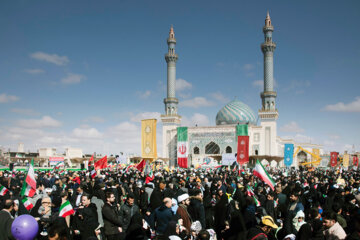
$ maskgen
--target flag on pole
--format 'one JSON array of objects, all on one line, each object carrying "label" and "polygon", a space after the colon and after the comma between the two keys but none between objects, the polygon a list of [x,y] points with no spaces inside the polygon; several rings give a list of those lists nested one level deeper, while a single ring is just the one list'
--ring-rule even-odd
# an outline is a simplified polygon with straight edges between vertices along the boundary
[{"label": "flag on pole", "polygon": [[22,202],[27,210],[30,211],[33,207],[33,205],[28,198],[24,197],[26,198],[22,199]]},{"label": "flag on pole", "polygon": [[36,191],[36,183],[34,170],[33,166],[34,162],[34,159],[32,159],[31,163],[28,170],[27,175],[23,184],[20,196],[24,196],[33,197]]},{"label": "flag on pole", "polygon": [[353,166],[356,166],[357,168],[359,161],[358,160],[358,156],[354,155],[353,158]]},{"label": "flag on pole", "polygon": [[107,154],[106,156],[102,158],[96,162],[95,161],[94,167],[95,165],[95,170],[99,170],[102,169],[107,168]]},{"label": "flag on pole", "polygon": [[331,158],[330,163],[331,167],[335,167],[337,164],[338,152],[331,152],[330,155],[330,160]]},{"label": "flag on pole", "polygon": [[186,127],[178,127],[177,130],[177,154],[178,166],[182,168],[187,168],[188,166],[187,160],[188,156],[188,133],[187,135],[188,128]]},{"label": "flag on pole", "polygon": [[249,136],[238,136],[238,140],[237,157],[237,162],[241,165],[246,163],[249,162]]},{"label": "flag on pole", "polygon": [[0,188],[0,196],[2,196],[7,195],[5,194],[9,191],[6,187],[2,186]]},{"label": "flag on pole", "polygon": [[263,166],[260,162],[261,161],[257,160],[255,167],[253,171],[253,174],[259,178],[263,181],[270,186],[270,187],[274,192],[275,183],[274,181],[270,176]]},{"label": "flag on pole", "polygon": [[236,136],[248,136],[248,125],[246,124],[242,124],[244,125],[236,125]]},{"label": "flag on pole", "polygon": [[255,195],[254,191],[253,193],[253,188],[249,186],[247,186],[247,195],[251,197]]},{"label": "flag on pole", "polygon": [[92,179],[96,177],[97,173],[96,174],[96,170],[92,170],[91,173],[91,177]]},{"label": "flag on pole", "polygon": [[145,159],[142,159],[140,163],[136,165],[136,168],[141,172],[144,170],[146,163]]},{"label": "flag on pole", "polygon": [[60,162],[55,165],[53,170],[58,170],[59,168],[64,166],[64,162],[62,161]]},{"label": "flag on pole", "polygon": [[255,196],[253,196],[254,201],[257,207],[260,207],[261,205],[261,204]]},{"label": "flag on pole", "polygon": [[89,160],[89,162],[90,162],[94,160],[94,156],[93,154]]},{"label": "flag on pole", "polygon": [[66,202],[62,204],[59,210],[59,215],[60,217],[64,217],[65,218],[67,216],[74,214],[75,212],[72,207],[69,201],[66,201]]},{"label": "flag on pole", "polygon": [[284,147],[284,162],[285,166],[290,167],[293,161],[294,148],[294,144],[285,144]]}]

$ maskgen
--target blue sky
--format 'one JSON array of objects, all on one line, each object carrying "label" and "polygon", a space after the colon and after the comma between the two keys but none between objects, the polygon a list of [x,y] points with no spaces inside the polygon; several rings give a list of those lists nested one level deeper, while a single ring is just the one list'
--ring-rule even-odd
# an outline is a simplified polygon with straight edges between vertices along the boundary
[{"label": "blue sky", "polygon": [[[214,125],[216,113],[229,101],[236,97],[250,106],[256,113],[261,106],[260,94],[263,75],[263,56],[259,47],[263,40],[262,26],[268,9],[275,29],[273,39],[277,45],[274,58],[274,74],[278,94],[277,105],[279,112],[278,135],[314,143],[323,144],[325,149],[338,151],[360,149],[360,92],[360,50],[358,46],[359,38],[360,1],[303,1],[299,4],[291,1],[69,1],[2,1],[0,10],[0,146],[16,150],[17,142],[24,142],[26,150],[34,150],[40,147],[57,147],[61,153],[65,147],[80,147],[86,152],[98,151],[105,154],[122,152],[140,153],[140,122],[142,118],[157,117],[164,112],[163,99],[166,94],[166,63],[163,57],[167,50],[166,40],[172,23],[177,41],[176,51],[179,55],[177,66],[177,95],[181,103],[179,114],[183,116],[183,125]],[[161,135],[158,135],[158,150],[161,151]],[[161,134],[160,122],[157,133]]]}]

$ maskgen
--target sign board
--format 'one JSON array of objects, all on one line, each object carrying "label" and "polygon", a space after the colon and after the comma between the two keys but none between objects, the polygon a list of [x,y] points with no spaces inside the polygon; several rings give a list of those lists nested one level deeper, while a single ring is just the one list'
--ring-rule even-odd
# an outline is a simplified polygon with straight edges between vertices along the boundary
[{"label": "sign board", "polygon": [[50,166],[54,166],[61,162],[64,162],[64,157],[49,157],[49,160]]},{"label": "sign board", "polygon": [[234,154],[229,154],[229,153],[227,154],[223,154],[222,157],[222,165],[232,165],[236,160],[236,158]]}]

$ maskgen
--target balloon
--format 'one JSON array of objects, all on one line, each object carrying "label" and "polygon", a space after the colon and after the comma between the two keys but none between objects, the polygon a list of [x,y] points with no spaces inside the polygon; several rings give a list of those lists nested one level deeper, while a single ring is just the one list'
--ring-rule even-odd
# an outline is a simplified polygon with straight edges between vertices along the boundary
[{"label": "balloon", "polygon": [[13,236],[16,240],[32,240],[37,236],[38,232],[38,223],[35,219],[35,218],[30,215],[25,214],[27,215],[22,215],[16,218],[13,222],[11,227],[11,231]]}]

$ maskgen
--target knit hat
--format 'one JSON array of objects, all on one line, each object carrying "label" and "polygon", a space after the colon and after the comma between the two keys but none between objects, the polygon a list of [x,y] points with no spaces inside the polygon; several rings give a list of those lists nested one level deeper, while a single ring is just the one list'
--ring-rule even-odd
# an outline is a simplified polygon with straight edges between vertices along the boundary
[{"label": "knit hat", "polygon": [[189,195],[186,193],[181,195],[178,197],[178,202],[180,203],[185,200],[189,198]]}]

